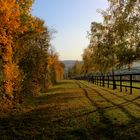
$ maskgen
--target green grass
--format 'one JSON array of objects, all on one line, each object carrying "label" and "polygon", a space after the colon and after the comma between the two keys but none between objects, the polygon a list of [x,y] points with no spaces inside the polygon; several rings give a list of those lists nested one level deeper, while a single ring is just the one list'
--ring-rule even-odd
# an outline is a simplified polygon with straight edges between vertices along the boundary
[{"label": "green grass", "polygon": [[[130,86],[130,82],[126,82],[122,81],[122,86],[123,84],[122,91],[125,92],[130,93],[130,88],[128,87],[124,87],[126,86]],[[140,83],[132,82],[132,87],[136,87],[140,88]],[[117,86],[116,86],[118,91],[120,91],[120,85],[119,87],[120,83],[121,82],[117,81],[115,82]],[[139,89],[132,88],[132,93],[137,92],[139,92]],[[105,83],[105,87],[108,87],[108,83],[106,80]],[[109,85],[109,88],[113,89],[113,85]],[[109,80],[109,84],[114,84],[112,83],[114,82],[110,81]],[[100,83],[97,84],[100,85]]]},{"label": "green grass", "polygon": [[0,117],[0,139],[5,140],[17,139],[24,140],[62,140],[127,140],[132,139],[139,140],[140,134],[140,95],[137,91],[131,95],[125,92],[120,93],[118,90],[113,91],[113,90],[94,85],[85,81],[76,81],[69,80],[65,81],[61,81],[55,86],[49,89],[47,93],[42,93],[40,96],[32,98],[27,98],[21,106],[14,109],[11,114],[6,117]]}]

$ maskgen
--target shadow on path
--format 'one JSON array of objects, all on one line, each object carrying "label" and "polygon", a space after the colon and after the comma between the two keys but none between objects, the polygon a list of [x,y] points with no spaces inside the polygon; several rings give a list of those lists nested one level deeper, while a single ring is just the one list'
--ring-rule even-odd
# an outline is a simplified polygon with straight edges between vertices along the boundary
[{"label": "shadow on path", "polygon": [[[95,105],[97,109],[97,111],[99,114],[100,119],[100,123],[93,126],[93,130],[100,136],[108,139],[109,140],[121,140],[136,139],[138,140],[140,135],[140,133],[138,129],[133,128],[133,127],[137,127],[140,128],[140,119],[138,119],[134,116],[127,110],[121,105],[123,104],[117,104],[105,97],[98,91],[95,89],[94,89],[79,81],[75,83],[79,84],[78,85],[83,91],[86,97],[91,103],[94,107]],[[115,124],[105,115],[104,108],[99,106],[93,99],[91,99],[88,93],[88,90],[86,89],[92,89],[92,91],[96,93],[105,100],[113,105],[113,106],[118,108],[127,115],[130,119],[130,121],[126,124],[121,125]],[[129,133],[128,131],[132,130]],[[110,108],[112,107],[107,107]],[[127,131],[128,133],[126,133]]]}]

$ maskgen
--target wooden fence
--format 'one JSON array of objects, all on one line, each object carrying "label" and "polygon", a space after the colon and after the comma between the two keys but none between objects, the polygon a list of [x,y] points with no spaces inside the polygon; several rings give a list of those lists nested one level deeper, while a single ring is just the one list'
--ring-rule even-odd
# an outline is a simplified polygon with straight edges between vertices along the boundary
[{"label": "wooden fence", "polygon": [[112,86],[113,90],[117,88],[118,86],[120,89],[120,91],[121,93],[124,87],[126,92],[129,88],[130,90],[130,94],[132,94],[134,88],[135,89],[140,89],[140,73],[136,73],[134,74],[123,74],[107,75],[94,75],[94,76],[92,75],[76,77],[73,79],[82,80],[86,80],[95,84],[98,85],[105,87],[106,85],[109,89],[110,86]]}]

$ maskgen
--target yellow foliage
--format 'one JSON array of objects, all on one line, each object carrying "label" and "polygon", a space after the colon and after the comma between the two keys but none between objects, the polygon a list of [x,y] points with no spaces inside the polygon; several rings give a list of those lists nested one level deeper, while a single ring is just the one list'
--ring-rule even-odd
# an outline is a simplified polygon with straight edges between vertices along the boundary
[{"label": "yellow foliage", "polygon": [[5,93],[11,98],[13,98],[13,93],[12,95],[13,89],[13,83],[12,85],[11,81],[6,81],[5,83],[4,81],[3,88],[5,89]]},{"label": "yellow foliage", "polygon": [[12,108],[12,104],[10,100],[8,99],[4,99],[0,100],[0,112],[4,112],[6,113],[11,110],[9,109]]},{"label": "yellow foliage", "polygon": [[13,55],[11,44],[7,44],[6,46],[5,44],[5,48],[2,56],[4,61],[7,62],[11,62],[12,60],[12,53]]},{"label": "yellow foliage", "polygon": [[[15,63],[14,65],[15,59],[13,63],[13,51],[17,52],[14,50],[19,48],[16,46],[20,44],[14,44],[15,40],[18,36],[22,36],[23,33],[30,31],[31,28],[34,32],[39,32],[39,33],[47,29],[46,28],[44,25],[44,22],[41,20],[32,16],[30,13],[30,11],[32,3],[33,0],[0,0],[0,44],[1,49],[0,49],[2,57],[2,62],[3,82],[3,91],[5,95],[6,93],[9,97],[13,97],[13,93],[15,97],[15,95],[19,89],[21,88],[17,88],[17,85],[21,85],[19,83],[21,82],[22,78],[21,74],[16,64]],[[33,81],[31,85],[33,90],[33,94],[35,94],[36,93],[35,89],[39,89],[40,88],[38,83],[34,82]],[[54,58],[52,65],[53,63],[54,65],[55,59]],[[14,94],[13,91],[15,92],[16,91],[16,93]]]},{"label": "yellow foliage", "polygon": [[23,33],[28,30],[31,25],[23,21],[21,17],[24,13],[24,15],[28,15],[30,22],[33,21],[33,18],[31,17],[29,12],[32,4],[32,0],[18,0],[20,1],[14,0],[0,0],[0,42],[2,49],[2,59],[3,65],[2,63],[3,73],[3,91],[10,97],[14,96],[13,95],[13,91],[15,84],[15,82],[19,76],[19,71],[15,63],[14,65],[12,61],[13,57],[13,52],[12,48],[13,38],[15,33]]},{"label": "yellow foliage", "polygon": [[8,64],[3,65],[4,70],[3,75],[4,73],[4,78],[6,81],[10,80],[8,81],[12,81],[16,80],[17,76],[18,78],[17,66],[16,65],[11,63],[10,65],[10,63]]},{"label": "yellow foliage", "polygon": [[48,60],[48,67],[49,69],[53,68],[55,72],[56,78],[55,76],[56,80],[56,81],[64,79],[63,78],[64,71],[63,68],[60,63],[58,58],[57,54],[50,54]]}]

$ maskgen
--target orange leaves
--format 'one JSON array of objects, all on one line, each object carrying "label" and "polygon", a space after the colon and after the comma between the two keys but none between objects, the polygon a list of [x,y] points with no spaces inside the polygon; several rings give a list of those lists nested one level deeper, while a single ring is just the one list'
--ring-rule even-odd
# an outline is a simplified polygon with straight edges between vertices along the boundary
[{"label": "orange leaves", "polygon": [[15,0],[1,0],[0,3],[1,11],[6,11],[12,8],[15,3]]},{"label": "orange leaves", "polygon": [[16,29],[19,27],[20,10],[18,5],[17,5],[15,0],[1,0],[0,5],[0,14],[1,12],[0,17],[0,27],[1,27],[9,32],[11,31],[11,33]]},{"label": "orange leaves", "polygon": [[3,91],[10,97],[12,97],[13,87],[13,81],[16,80],[15,77],[15,65],[12,64],[13,51],[11,46],[14,32],[18,28],[20,24],[19,20],[20,16],[20,12],[19,7],[16,3],[16,0],[1,0],[0,3],[0,43],[4,45],[0,46],[2,47],[2,53],[3,71]]},{"label": "orange leaves", "polygon": [[[32,2],[32,0],[18,0],[20,1],[14,0],[0,0],[0,41],[2,53],[2,59],[3,65],[2,63],[3,71],[3,91],[11,97],[13,93],[14,85],[15,81],[19,80],[18,79],[19,71],[16,65],[17,64],[13,64],[13,52],[12,47],[13,39],[15,35],[15,33],[19,33],[17,34],[23,33],[29,29],[29,27],[28,23],[23,22],[23,19],[20,17],[24,14],[25,16],[29,15],[30,15],[29,10],[31,6]],[[29,16],[29,19],[31,20],[33,19]]]},{"label": "orange leaves", "polygon": [[[13,33],[18,32],[24,33],[24,32],[28,30],[30,26],[31,26],[29,21],[33,21],[33,17],[30,14],[30,9],[32,4],[32,0],[19,0],[18,2],[15,0],[0,0],[0,28],[4,29],[9,35],[13,35]],[[27,21],[26,23],[23,18],[21,18],[24,14],[24,18],[25,16]],[[1,35],[1,30],[0,33]]]},{"label": "orange leaves", "polygon": [[16,65],[16,64],[9,63],[4,65],[3,66],[3,76],[4,80],[3,84],[3,88],[5,92],[5,94],[9,94],[7,95],[11,97],[13,96],[13,93],[12,93],[14,89],[14,85],[17,80],[18,80],[17,77],[18,79],[20,74],[18,68]]},{"label": "orange leaves", "polygon": [[5,44],[4,51],[2,57],[4,62],[12,62],[12,56],[13,54],[11,44],[7,44],[6,46]]},{"label": "orange leaves", "polygon": [[56,81],[63,79],[63,71],[64,73],[63,68],[58,58],[58,55],[57,54],[53,54],[53,53],[49,55],[48,62],[48,66],[50,70],[55,72],[55,77],[54,77]]},{"label": "orange leaves", "polygon": [[6,36],[6,32],[2,29],[0,29],[0,43],[6,45],[7,44],[8,38]]},{"label": "orange leaves", "polygon": [[16,71],[16,65],[14,64],[12,64],[8,63],[10,64],[6,64],[3,66],[4,70],[4,74],[3,72],[5,81],[11,81],[16,80],[17,75],[15,69]]},{"label": "orange leaves", "polygon": [[9,81],[7,81],[3,83],[3,87],[5,91],[5,92],[9,97],[13,98],[12,91],[13,93],[13,84]]},{"label": "orange leaves", "polygon": [[8,94],[8,96],[12,97],[10,96],[12,96],[13,88],[13,84],[12,80],[14,79],[13,67],[12,64],[8,64],[7,66],[7,64],[3,66],[3,76],[4,80],[3,84],[3,88],[5,92],[5,94]]},{"label": "orange leaves", "polygon": [[[48,55],[49,41],[50,39],[47,27],[44,26],[44,21],[41,20],[32,16],[30,12],[31,7],[33,0],[0,0],[0,52],[2,60],[2,65],[1,63],[3,77],[2,81],[3,85],[3,95],[8,95],[8,97],[12,97],[16,95],[20,92],[20,87],[22,87],[22,82],[24,82],[26,87],[26,80],[25,82],[23,81],[22,81],[24,76],[21,73],[23,69],[25,76],[27,73],[27,79],[29,82],[27,81],[27,83],[30,83],[28,86],[32,86],[33,91],[35,94],[35,92],[40,90],[40,85],[42,84],[47,85],[47,84],[51,70],[49,72],[48,63],[47,59]],[[58,56],[56,54],[54,55],[50,55],[49,60],[49,66],[53,68],[56,74],[61,72],[60,64],[58,60]],[[23,57],[23,53],[28,56],[28,52],[29,53],[29,58],[21,60],[24,56]],[[43,83],[41,78],[44,78],[45,83]],[[19,63],[20,63],[19,59],[24,62],[20,64]],[[29,68],[33,66],[38,67],[36,68]],[[25,49],[21,49],[21,45],[23,48]],[[42,61],[47,61],[47,62],[40,62]],[[20,66],[22,65],[26,66],[24,67]],[[20,53],[22,55],[19,57]],[[19,64],[19,68],[17,65]],[[32,56],[30,56],[31,53]],[[35,79],[34,77],[35,74]]]}]

